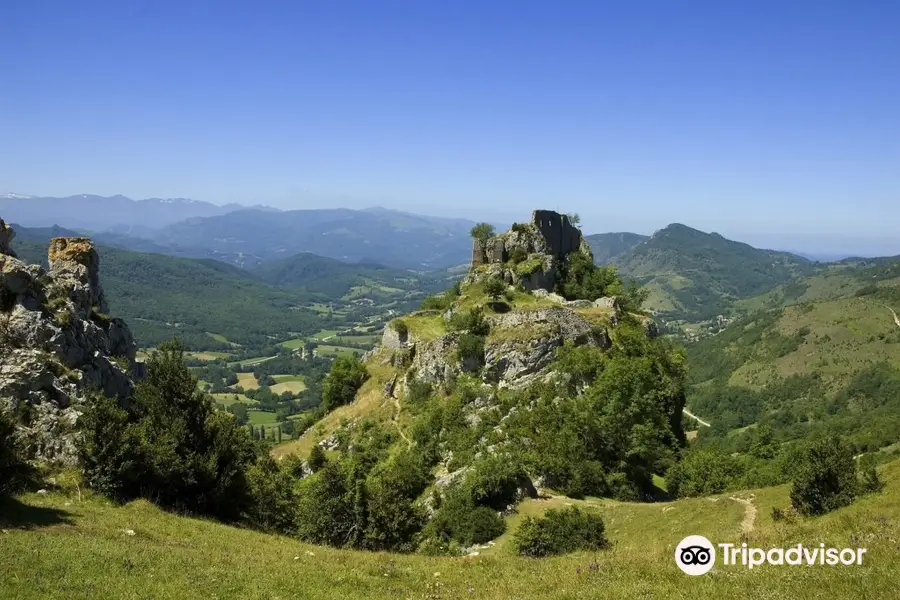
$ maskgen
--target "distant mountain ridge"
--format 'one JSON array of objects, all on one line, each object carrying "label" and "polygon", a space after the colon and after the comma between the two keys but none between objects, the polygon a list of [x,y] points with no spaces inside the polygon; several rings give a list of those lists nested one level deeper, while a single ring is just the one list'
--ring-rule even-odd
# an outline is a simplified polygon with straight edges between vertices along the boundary
[{"label": "distant mountain ridge", "polygon": [[467,262],[471,259],[471,239],[469,233],[474,221],[423,216],[384,209],[317,209],[295,210],[272,213],[253,209],[237,211],[217,216],[192,218],[162,228],[152,239],[155,243],[187,251],[203,249],[209,255],[231,262],[241,261],[251,264],[307,253],[350,262],[372,262],[399,268],[428,269],[441,269]]},{"label": "distant mountain ridge", "polygon": [[707,233],[675,222],[611,258],[610,263],[616,266],[623,275],[634,279],[651,291],[646,307],[672,319],[693,322],[709,319],[721,314],[728,314],[737,301],[762,294],[797,278],[813,274],[818,267],[808,259],[786,252],[759,249],[744,243],[729,240],[716,233]]},{"label": "distant mountain ridge", "polygon": [[[136,227],[141,231],[163,227],[191,217],[210,217],[248,208],[238,204],[216,205],[208,202],[179,198],[134,200],[123,195],[105,196],[85,194],[62,197],[38,197],[15,194],[7,194],[0,198],[0,212],[6,220],[16,222],[26,227],[46,227],[58,225],[71,229],[82,229],[92,231],[106,231],[114,228],[127,232]],[[259,210],[276,210],[266,207],[253,207]]]}]

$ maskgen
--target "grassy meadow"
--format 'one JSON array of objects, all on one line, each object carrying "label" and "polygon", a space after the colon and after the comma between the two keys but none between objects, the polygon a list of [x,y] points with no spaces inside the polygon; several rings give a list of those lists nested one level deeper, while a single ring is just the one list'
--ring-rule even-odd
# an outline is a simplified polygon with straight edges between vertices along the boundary
[{"label": "grassy meadow", "polygon": [[[589,499],[581,502],[560,498],[527,501],[508,523],[513,530],[524,516],[569,503],[587,504],[604,514],[611,546],[608,550],[544,559],[526,559],[513,555],[509,532],[476,556],[447,558],[338,550],[164,512],[142,499],[121,507],[77,489],[19,496],[0,505],[0,598],[53,598],[314,598],[318,599],[439,598],[523,599],[530,598],[766,598],[771,599],[896,598],[896,575],[900,566],[900,461],[883,467],[887,490],[825,516],[788,523],[771,521],[772,507],[786,507],[788,490],[785,486],[742,492],[733,498],[728,495],[653,504],[638,504]],[[688,534],[704,535],[715,543],[748,541],[751,546],[767,548],[794,545],[867,547],[863,566],[762,566],[752,570],[718,564],[709,574],[695,578],[683,574],[674,563],[674,547]]]}]

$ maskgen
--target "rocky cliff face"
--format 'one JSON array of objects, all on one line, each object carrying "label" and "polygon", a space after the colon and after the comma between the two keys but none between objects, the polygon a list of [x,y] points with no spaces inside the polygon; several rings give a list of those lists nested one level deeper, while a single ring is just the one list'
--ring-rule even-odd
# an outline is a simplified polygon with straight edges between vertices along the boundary
[{"label": "rocky cliff face", "polygon": [[10,246],[14,233],[0,219],[0,410],[14,412],[21,426],[20,432],[29,442],[36,458],[70,463],[74,458],[73,427],[86,394],[90,389],[124,401],[132,394],[136,344],[124,321],[107,316],[108,308],[99,279],[100,257],[89,238],[53,238],[48,253],[49,270],[17,260]]}]

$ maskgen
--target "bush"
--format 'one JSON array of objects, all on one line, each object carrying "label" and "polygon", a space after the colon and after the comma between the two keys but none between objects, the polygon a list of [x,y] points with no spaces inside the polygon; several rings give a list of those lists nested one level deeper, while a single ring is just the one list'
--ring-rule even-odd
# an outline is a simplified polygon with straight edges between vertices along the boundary
[{"label": "bush", "polygon": [[520,555],[532,557],[542,557],[582,550],[598,550],[608,546],[603,520],[598,514],[581,510],[574,506],[562,509],[550,509],[540,518],[526,517],[513,537],[514,547]]},{"label": "bush", "polygon": [[311,448],[308,458],[307,463],[310,469],[314,473],[322,469],[328,461],[324,451],[317,443]]},{"label": "bush", "polygon": [[442,501],[440,509],[435,513],[426,530],[426,537],[432,537],[447,543],[454,541],[463,546],[470,546],[474,544],[483,544],[498,537],[504,533],[506,527],[505,522],[493,509],[483,506],[478,506],[473,503],[464,490],[454,490]]},{"label": "bush", "polygon": [[511,263],[516,264],[520,263],[526,260],[528,256],[527,252],[522,246],[517,246],[510,251],[509,259]]},{"label": "bush", "polygon": [[355,398],[356,393],[368,377],[368,372],[357,356],[339,356],[333,361],[331,370],[323,382],[322,397],[323,401],[322,405],[326,411],[330,411],[340,406],[351,403]]},{"label": "bush", "polygon": [[490,277],[485,282],[483,286],[484,291],[492,300],[498,300],[503,294],[507,287],[505,283],[496,277]]},{"label": "bush", "polygon": [[829,436],[810,443],[803,453],[797,468],[790,494],[792,506],[800,513],[806,515],[817,515],[826,513],[851,504],[859,492],[859,485],[857,481],[857,470],[851,449],[836,436]]},{"label": "bush", "polygon": [[125,412],[112,400],[97,395],[92,399],[80,424],[82,432],[77,446],[88,486],[121,501],[143,496],[163,506],[228,519],[237,519],[249,504],[246,473],[254,458],[253,444],[245,429],[239,426],[230,414],[215,411],[210,399],[197,389],[197,380],[183,363],[183,348],[177,341],[163,344],[147,362],[147,375],[136,387],[129,409]]},{"label": "bush", "polygon": [[671,468],[667,474],[666,479],[667,489],[669,493],[676,497],[689,497],[709,495],[723,492],[730,487],[741,474],[740,464],[731,456],[710,448],[705,448],[688,452],[681,461]]},{"label": "bush", "polygon": [[459,359],[464,362],[474,362],[481,366],[484,362],[484,353],[485,337],[469,333],[464,333],[459,338],[457,350]]},{"label": "bush", "polygon": [[872,454],[866,454],[859,459],[860,487],[860,492],[864,494],[873,493],[877,493],[883,490],[885,485],[878,474],[876,468],[875,456]]},{"label": "bush", "polygon": [[406,336],[408,333],[408,325],[401,319],[395,319],[390,322],[390,327],[395,331],[401,336]]},{"label": "bush", "polygon": [[469,311],[459,311],[452,314],[448,324],[450,329],[456,331],[467,331],[476,335],[487,335],[489,331],[489,323],[484,319],[482,310],[479,306]]}]

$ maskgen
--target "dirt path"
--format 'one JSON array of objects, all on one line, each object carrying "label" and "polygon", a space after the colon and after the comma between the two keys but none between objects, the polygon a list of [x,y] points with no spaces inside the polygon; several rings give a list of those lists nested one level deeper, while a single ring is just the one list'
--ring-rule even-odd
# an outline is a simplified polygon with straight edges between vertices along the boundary
[{"label": "dirt path", "polygon": [[711,427],[711,424],[701,419],[692,413],[687,409],[683,407],[683,413],[697,421],[701,425],[708,427]]},{"label": "dirt path", "polygon": [[745,513],[741,523],[741,527],[742,533],[747,534],[751,533],[753,531],[757,514],[757,508],[751,499],[735,497],[731,496],[730,499],[744,505],[745,509]]},{"label": "dirt path", "polygon": [[894,321],[898,328],[900,328],[900,317],[898,317],[897,313],[890,307],[886,305],[883,305],[892,313]]},{"label": "dirt path", "polygon": [[399,423],[399,418],[401,410],[401,407],[399,399],[393,396],[393,402],[395,406],[396,410],[392,418],[392,421],[394,425],[402,439],[406,442],[409,448],[412,448],[413,444],[412,440],[409,439],[404,432]]}]

